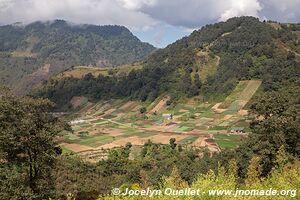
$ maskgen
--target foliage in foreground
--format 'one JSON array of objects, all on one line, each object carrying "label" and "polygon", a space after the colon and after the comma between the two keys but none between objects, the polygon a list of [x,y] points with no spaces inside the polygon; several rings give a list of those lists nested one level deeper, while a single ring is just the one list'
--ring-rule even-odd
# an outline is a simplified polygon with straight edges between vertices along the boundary
[{"label": "foliage in foreground", "polygon": [[0,90],[0,178],[1,182],[0,187],[0,199],[25,199],[41,199],[46,198],[52,195],[54,185],[51,176],[52,167],[55,166],[56,158],[61,152],[54,139],[61,130],[68,128],[66,124],[57,118],[52,116],[49,111],[54,105],[48,100],[37,100],[27,97],[17,97],[11,94],[5,89]]},{"label": "foliage in foreground", "polygon": [[[236,163],[232,160],[230,166],[227,170],[223,167],[219,167],[217,173],[210,171],[207,174],[199,175],[190,187],[185,181],[181,179],[179,173],[175,167],[170,176],[163,178],[161,186],[157,188],[164,192],[166,188],[179,189],[191,188],[192,189],[200,189],[201,192],[199,196],[171,196],[163,194],[155,197],[151,199],[198,199],[205,200],[222,199],[226,200],[235,199],[249,199],[253,200],[260,199],[296,199],[300,194],[297,190],[300,186],[300,167],[299,162],[292,164],[284,165],[280,164],[277,168],[274,168],[271,174],[265,178],[261,178],[260,166],[258,157],[252,157],[249,168],[248,167],[247,177],[244,183],[239,183],[236,169],[237,169]],[[271,188],[278,191],[285,190],[289,190],[288,194],[275,196],[254,196],[238,195],[234,197],[236,190],[268,190]],[[147,199],[150,197],[144,196],[116,196],[112,195],[108,197],[100,197],[97,199],[107,199],[105,200],[114,199]],[[211,195],[213,194],[212,190],[231,190],[233,191],[232,195]],[[140,190],[145,189],[136,184],[129,189],[136,190]],[[278,159],[279,164],[281,159]],[[204,190],[205,194],[202,193]]]}]

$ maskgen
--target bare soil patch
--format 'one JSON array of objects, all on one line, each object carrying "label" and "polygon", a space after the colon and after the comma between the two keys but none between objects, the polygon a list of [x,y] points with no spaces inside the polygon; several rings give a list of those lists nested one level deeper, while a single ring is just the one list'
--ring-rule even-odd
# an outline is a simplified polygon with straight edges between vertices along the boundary
[{"label": "bare soil patch", "polygon": [[169,140],[172,138],[175,138],[178,143],[180,141],[187,137],[187,135],[171,134],[167,134],[169,135],[156,135],[145,138],[143,138],[147,141],[150,140],[155,143],[169,144]]},{"label": "bare soil patch", "polygon": [[180,109],[179,112],[183,112],[184,113],[189,111],[185,109],[184,109]]},{"label": "bare soil patch", "polygon": [[73,144],[65,143],[61,143],[60,145],[65,147],[66,148],[71,150],[72,151],[78,153],[76,152],[86,151],[93,150],[93,148],[83,145],[77,144],[71,143]]},{"label": "bare soil patch", "polygon": [[107,134],[111,136],[119,136],[123,134],[124,133],[122,129],[112,128],[102,128],[98,130],[101,131],[103,133]]},{"label": "bare soil patch", "polygon": [[171,99],[170,98],[169,96],[165,96],[162,100],[160,100],[158,104],[155,104],[157,105],[148,112],[150,113],[161,112],[166,106],[167,101]]},{"label": "bare soil patch", "polygon": [[106,111],[105,112],[103,116],[105,116],[109,115],[115,111],[117,110],[114,108],[112,108]]},{"label": "bare soil patch", "polygon": [[135,102],[134,101],[130,101],[126,103],[119,108],[120,110],[124,110],[125,111],[133,107],[134,105],[135,107]]},{"label": "bare soil patch", "polygon": [[223,119],[226,120],[228,120],[234,116],[232,115],[225,115]]},{"label": "bare soil patch", "polygon": [[212,108],[213,111],[219,113],[221,113],[227,110],[225,109],[220,109],[219,106],[223,103],[219,103],[215,104]]},{"label": "bare soil patch", "polygon": [[197,147],[205,147],[206,145],[206,140],[205,142],[206,137],[199,137],[198,139],[194,141],[191,145]]},{"label": "bare soil patch", "polygon": [[238,115],[244,116],[248,115],[248,110],[239,110],[238,113]]}]

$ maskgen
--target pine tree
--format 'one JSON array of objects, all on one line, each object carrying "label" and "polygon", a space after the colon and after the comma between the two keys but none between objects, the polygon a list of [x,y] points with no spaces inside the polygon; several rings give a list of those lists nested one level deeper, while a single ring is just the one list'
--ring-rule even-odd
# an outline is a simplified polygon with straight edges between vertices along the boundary
[{"label": "pine tree", "polygon": [[255,183],[260,181],[260,177],[262,173],[262,168],[260,164],[260,157],[256,156],[254,156],[250,161],[247,173],[247,177],[246,182],[247,185],[251,185]]},{"label": "pine tree", "polygon": [[285,147],[286,146],[282,145],[277,152],[276,157],[276,168],[280,170],[282,170],[284,167],[288,162],[288,155],[285,149]]}]

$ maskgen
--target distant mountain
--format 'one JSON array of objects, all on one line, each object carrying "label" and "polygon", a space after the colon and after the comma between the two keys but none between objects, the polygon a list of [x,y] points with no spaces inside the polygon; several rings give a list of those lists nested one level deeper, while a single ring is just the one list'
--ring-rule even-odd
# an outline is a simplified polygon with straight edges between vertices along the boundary
[{"label": "distant mountain", "polygon": [[47,97],[58,103],[58,107],[68,103],[73,96],[85,96],[91,99],[97,99],[130,97],[144,101],[153,100],[160,95],[168,93],[173,100],[200,95],[207,100],[212,99],[217,101],[227,96],[235,88],[239,81],[257,79],[262,80],[261,92],[272,91],[295,91],[290,93],[297,99],[300,89],[300,24],[284,24],[273,22],[262,22],[253,17],[235,17],[227,21],[206,26],[188,36],[183,38],[163,49],[157,50],[144,61],[142,69],[132,71],[126,76],[119,77],[115,76],[105,77],[92,77],[88,75],[81,79],[68,77],[62,80],[53,80],[44,85],[37,96]]},{"label": "distant mountain", "polygon": [[23,93],[31,89],[33,85],[73,66],[88,65],[99,67],[106,67],[127,64],[142,60],[147,56],[155,49],[152,45],[142,42],[136,37],[126,28],[122,26],[116,26],[74,25],[62,20],[58,20],[46,23],[40,22],[36,22],[28,25],[24,25],[17,23],[10,25],[0,26],[0,83],[9,86],[18,93]]}]

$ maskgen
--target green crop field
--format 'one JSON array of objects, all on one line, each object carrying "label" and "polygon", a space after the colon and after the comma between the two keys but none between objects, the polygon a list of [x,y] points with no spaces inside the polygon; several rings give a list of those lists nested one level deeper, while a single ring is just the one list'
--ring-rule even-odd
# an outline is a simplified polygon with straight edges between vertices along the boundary
[{"label": "green crop field", "polygon": [[101,144],[105,144],[113,141],[114,139],[114,137],[106,135],[102,135],[98,136],[93,136],[87,137],[83,139],[82,139],[77,143],[79,144],[91,146],[93,147],[103,145]]},{"label": "green crop field", "polygon": [[187,137],[180,141],[179,144],[188,144],[192,143],[198,139],[200,137],[195,135],[191,135]]},{"label": "green crop field", "polygon": [[216,142],[221,149],[232,148],[234,148],[238,146],[241,141],[241,137],[237,135],[227,135],[219,134],[215,134],[214,137]]},{"label": "green crop field", "polygon": [[[68,143],[72,143],[80,145],[85,145],[89,147],[98,147],[102,145],[108,144],[118,140],[132,137],[145,138],[160,134],[162,132],[170,132],[176,134],[185,132],[192,133],[178,143],[181,144],[192,144],[198,137],[197,133],[206,134],[210,134],[214,135],[214,140],[221,149],[234,148],[241,142],[240,136],[232,135],[223,135],[230,132],[231,128],[235,126],[242,127],[248,132],[249,128],[248,116],[239,115],[238,112],[245,104],[246,100],[249,100],[260,84],[260,81],[240,81],[236,87],[228,97],[221,104],[224,108],[223,112],[215,112],[212,107],[217,103],[214,102],[206,103],[194,101],[187,99],[182,100],[177,105],[168,107],[155,114],[151,113],[142,115],[137,107],[147,106],[147,112],[158,104],[166,94],[162,95],[152,102],[147,102],[143,103],[139,102],[123,100],[110,100],[97,103],[91,108],[82,113],[80,118],[87,121],[72,126],[74,133],[69,133],[64,135],[64,141]],[[110,129],[108,128],[116,129],[116,136],[101,133],[102,128]],[[172,126],[172,121],[166,120],[163,116],[164,113],[172,113],[175,120]],[[249,89],[250,94],[246,94]]]}]

